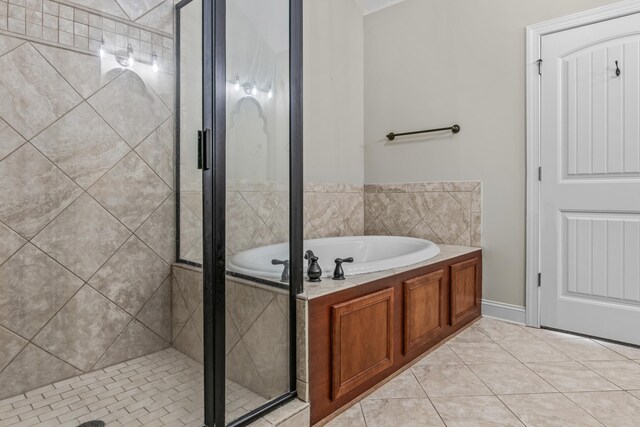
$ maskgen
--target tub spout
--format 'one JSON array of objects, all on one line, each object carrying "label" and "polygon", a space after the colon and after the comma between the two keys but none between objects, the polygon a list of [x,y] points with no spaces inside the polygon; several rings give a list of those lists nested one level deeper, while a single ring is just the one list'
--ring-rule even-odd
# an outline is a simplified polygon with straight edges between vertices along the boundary
[{"label": "tub spout", "polygon": [[314,257],[315,256],[313,252],[314,251],[308,250],[305,252],[304,259],[307,260],[308,260],[308,267],[311,265],[312,261],[312,257]]}]

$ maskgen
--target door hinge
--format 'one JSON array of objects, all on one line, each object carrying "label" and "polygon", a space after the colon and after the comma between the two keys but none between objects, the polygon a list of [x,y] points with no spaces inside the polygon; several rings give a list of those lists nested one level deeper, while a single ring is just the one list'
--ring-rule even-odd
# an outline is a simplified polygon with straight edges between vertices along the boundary
[{"label": "door hinge", "polygon": [[542,181],[542,168],[540,165],[538,168],[538,180],[541,181]]},{"label": "door hinge", "polygon": [[541,274],[539,271],[537,281],[538,287],[541,287]]},{"label": "door hinge", "polygon": [[203,170],[209,170],[211,151],[211,129],[205,129],[203,130],[198,130],[197,142],[198,146],[197,153],[197,168]]},{"label": "door hinge", "polygon": [[541,77],[542,73],[542,65],[543,61],[544,60],[540,59],[536,61],[538,68],[538,73]]}]

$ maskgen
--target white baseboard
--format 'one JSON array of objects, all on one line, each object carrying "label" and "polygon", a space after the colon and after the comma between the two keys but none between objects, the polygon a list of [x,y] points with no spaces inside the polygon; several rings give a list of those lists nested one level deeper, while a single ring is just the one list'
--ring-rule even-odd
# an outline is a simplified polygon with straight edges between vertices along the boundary
[{"label": "white baseboard", "polygon": [[520,324],[525,324],[525,307],[493,301],[482,299],[482,315],[485,317],[489,317],[507,321]]}]

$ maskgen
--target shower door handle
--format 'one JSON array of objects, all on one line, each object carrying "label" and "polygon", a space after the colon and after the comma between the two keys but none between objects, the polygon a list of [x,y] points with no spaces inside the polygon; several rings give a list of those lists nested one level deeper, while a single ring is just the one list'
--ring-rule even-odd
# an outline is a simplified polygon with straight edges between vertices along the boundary
[{"label": "shower door handle", "polygon": [[210,170],[212,147],[211,129],[198,130],[198,169],[206,170]]}]

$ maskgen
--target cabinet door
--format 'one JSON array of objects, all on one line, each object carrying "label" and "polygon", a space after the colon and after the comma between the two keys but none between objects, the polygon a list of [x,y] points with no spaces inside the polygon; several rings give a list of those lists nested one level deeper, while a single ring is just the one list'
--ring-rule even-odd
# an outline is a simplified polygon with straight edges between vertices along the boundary
[{"label": "cabinet door", "polygon": [[451,265],[451,314],[452,326],[468,317],[475,314],[479,314],[481,301],[479,258],[475,258]]},{"label": "cabinet door", "polygon": [[393,365],[393,312],[394,292],[392,287],[359,298],[331,306],[331,337],[332,347],[331,351],[332,371],[332,399],[338,398]]},{"label": "cabinet door", "polygon": [[447,320],[448,297],[444,277],[444,270],[439,270],[404,282],[404,355],[419,348],[439,335],[446,326]]}]

